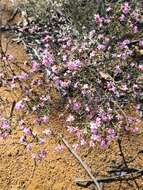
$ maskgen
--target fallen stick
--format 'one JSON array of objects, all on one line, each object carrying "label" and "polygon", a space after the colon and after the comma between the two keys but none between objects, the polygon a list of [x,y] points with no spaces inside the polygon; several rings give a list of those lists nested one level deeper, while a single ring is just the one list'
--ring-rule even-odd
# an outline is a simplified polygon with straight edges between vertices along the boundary
[{"label": "fallen stick", "polygon": [[9,118],[10,118],[11,121],[13,114],[16,103],[16,101],[13,101],[11,109]]},{"label": "fallen stick", "polygon": [[[120,181],[127,181],[139,178],[143,175],[143,169],[138,170],[137,172],[133,172],[133,174],[138,174],[138,175],[133,177],[129,176],[132,174],[128,174],[120,176],[116,176],[101,178],[96,179],[98,183],[110,183]],[[93,180],[89,179],[76,179],[75,181],[77,185],[84,187],[87,187],[94,183]]]},{"label": "fallen stick", "polygon": [[102,190],[100,186],[98,181],[97,180],[92,174],[89,167],[87,166],[77,154],[70,146],[66,140],[61,136],[62,141],[69,150],[80,163],[82,166],[86,171],[92,180],[92,181],[96,186],[98,190]]}]

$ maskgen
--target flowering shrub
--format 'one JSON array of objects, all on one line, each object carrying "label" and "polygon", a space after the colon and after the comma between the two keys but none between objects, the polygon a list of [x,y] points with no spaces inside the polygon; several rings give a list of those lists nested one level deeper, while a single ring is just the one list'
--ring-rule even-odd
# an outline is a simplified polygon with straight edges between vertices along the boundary
[{"label": "flowering shrub", "polygon": [[[28,151],[32,152],[32,157],[38,160],[43,159],[46,155],[46,151],[42,147],[45,143],[46,139],[51,135],[51,130],[47,128],[43,127],[48,124],[49,118],[49,107],[51,103],[50,95],[48,95],[49,89],[48,85],[43,85],[45,81],[43,75],[37,72],[38,68],[35,62],[32,63],[32,66],[29,66],[26,62],[25,65],[26,69],[30,69],[28,73],[24,68],[13,56],[6,54],[7,52],[2,51],[1,58],[1,66],[2,72],[0,76],[1,87],[8,90],[9,93],[13,92],[14,98],[12,105],[11,106],[11,101],[4,97],[1,97],[0,102],[1,102],[0,107],[2,111],[0,117],[0,140],[5,140],[16,132],[19,137],[18,141],[14,138],[12,144],[20,144],[24,146]],[[14,95],[17,94],[21,99]],[[8,113],[7,109],[11,111]],[[40,90],[42,90],[42,96]],[[29,122],[29,117],[31,118]],[[40,125],[42,128],[39,128]]]},{"label": "flowering shrub", "polygon": [[[109,146],[112,141],[120,138],[122,133],[136,133],[140,131],[134,124],[140,120],[126,115],[126,110],[130,104],[134,104],[142,117],[143,102],[142,97],[143,86],[142,85],[143,78],[142,74],[143,70],[142,62],[143,54],[143,39],[142,26],[143,22],[142,1],[128,3],[130,2],[121,1],[100,4],[95,11],[90,11],[89,6],[93,10],[95,5],[93,0],[89,4],[82,1],[53,1],[48,1],[46,5],[43,1],[39,1],[35,5],[35,1],[31,1],[27,4],[29,17],[29,26],[20,29],[21,35],[28,47],[29,54],[31,54],[32,62],[29,73],[22,72],[19,76],[12,77],[13,86],[16,81],[29,81],[29,86],[22,86],[23,94],[23,99],[16,103],[15,109],[18,111],[24,110],[24,113],[36,113],[38,117],[35,121],[39,124],[48,122],[49,107],[51,103],[51,99],[48,93],[51,88],[56,88],[64,102],[64,107],[69,113],[65,123],[68,131],[76,135],[78,139],[78,143],[76,148],[80,145],[88,144],[93,147],[98,143],[104,148]],[[27,148],[31,149],[34,142],[41,144],[45,143],[45,137],[50,135],[51,131],[48,129],[40,134],[34,133],[34,129],[27,126],[21,118],[19,124],[24,135],[20,139],[20,143],[26,143]],[[7,123],[4,118],[1,122],[1,130],[10,131]],[[44,150],[40,152],[34,158],[42,159],[46,154]],[[35,89],[40,88],[44,89],[39,94]],[[40,75],[40,79],[31,79],[36,75]],[[0,58],[4,61],[11,58],[4,57]]]}]

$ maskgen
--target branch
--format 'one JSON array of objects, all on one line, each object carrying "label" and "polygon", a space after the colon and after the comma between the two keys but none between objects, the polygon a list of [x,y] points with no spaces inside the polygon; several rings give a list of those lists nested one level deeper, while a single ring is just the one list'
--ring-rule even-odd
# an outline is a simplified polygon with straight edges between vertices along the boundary
[{"label": "branch", "polygon": [[93,182],[96,186],[98,190],[101,190],[101,188],[98,181],[97,180],[92,174],[89,167],[85,164],[77,154],[70,146],[66,140],[61,136],[61,139],[65,145],[74,156],[80,163],[82,166],[86,171],[92,180]]},{"label": "branch", "polygon": [[125,167],[128,168],[128,167],[125,156],[123,152],[121,143],[121,139],[118,139],[118,143],[120,154],[123,160]]},{"label": "branch", "polygon": [[[132,173],[138,175],[133,177],[129,176],[132,174],[125,174],[121,176],[116,176],[110,177],[100,178],[96,179],[98,183],[110,183],[120,181],[125,181],[134,180],[141,177],[143,174],[143,169],[142,169],[138,170],[139,171]],[[89,179],[76,179],[75,181],[77,185],[79,185],[83,187],[87,187],[94,183],[93,180]]]},{"label": "branch", "polygon": [[16,101],[13,101],[11,109],[9,119],[10,117],[10,121],[13,115],[14,110],[16,103]]}]

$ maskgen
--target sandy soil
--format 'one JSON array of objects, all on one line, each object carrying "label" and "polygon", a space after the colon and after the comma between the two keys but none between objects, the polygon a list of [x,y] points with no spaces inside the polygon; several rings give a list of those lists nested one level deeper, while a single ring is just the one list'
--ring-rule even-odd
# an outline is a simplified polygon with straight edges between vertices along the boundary
[{"label": "sandy soil", "polygon": [[[92,187],[86,188],[82,188],[77,186],[74,182],[75,178],[88,178],[87,174],[81,166],[66,148],[63,152],[54,151],[58,143],[56,138],[49,138],[45,146],[48,152],[47,158],[44,161],[37,163],[36,168],[32,159],[30,155],[22,146],[16,145],[11,145],[11,142],[17,140],[19,136],[16,132],[6,141],[0,141],[0,190],[79,190],[92,189]],[[120,162],[117,144],[115,142],[110,148],[106,150],[102,150],[97,147],[94,150],[87,147],[83,147],[77,152],[87,164],[92,168],[92,172],[96,174],[101,173],[106,173],[104,172],[108,165],[116,160]],[[134,137],[130,136],[124,138],[124,149],[126,157],[129,157],[135,154],[142,149],[143,145],[143,135],[138,135]],[[63,127],[63,120],[59,117],[62,112],[59,108],[57,109],[54,105],[53,112],[51,115],[48,128],[49,127],[58,131],[62,131],[70,143],[74,143],[74,138],[69,135]],[[11,42],[8,47],[8,52],[16,57],[20,64],[28,60],[27,56],[23,47],[22,44],[17,44]],[[20,92],[14,92],[2,87],[0,89],[0,97],[7,99],[8,103],[5,107],[5,112],[9,112],[9,107],[13,100],[18,100],[20,97]],[[3,24],[6,24],[8,19],[11,14],[11,5],[5,0],[0,1],[0,5],[5,4],[5,10],[3,16]],[[131,165],[135,167],[143,167],[143,157],[141,154],[140,157],[134,161]],[[136,189],[134,183],[126,184],[121,185],[121,190],[129,190]],[[112,185],[106,186],[105,190],[118,190],[120,184],[118,183]],[[13,36],[8,34],[3,34],[3,46],[9,38],[13,38]],[[138,182],[140,186],[140,190],[143,190],[143,181],[141,178]],[[143,123],[138,127],[143,128]],[[131,110],[129,111],[134,114]]]}]

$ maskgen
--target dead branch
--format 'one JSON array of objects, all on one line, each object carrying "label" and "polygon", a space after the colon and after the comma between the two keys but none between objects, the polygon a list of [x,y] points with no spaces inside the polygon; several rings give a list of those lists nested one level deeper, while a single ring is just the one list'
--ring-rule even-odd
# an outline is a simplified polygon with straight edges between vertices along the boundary
[{"label": "dead branch", "polygon": [[16,103],[16,101],[13,101],[11,109],[9,119],[10,117],[10,121],[13,115],[14,110]]},{"label": "dead branch", "polygon": [[84,161],[78,156],[80,155],[76,155],[78,154],[73,150],[65,139],[61,136],[61,139],[62,141],[68,149],[80,163],[82,166],[86,171],[92,180],[93,182],[96,186],[98,190],[102,190],[99,184],[99,183],[96,178],[92,175],[91,170],[86,164],[87,163],[82,162]]},{"label": "dead branch", "polygon": [[[111,183],[121,181],[129,181],[134,180],[140,178],[143,174],[143,169],[142,169],[138,170],[139,171],[132,173],[137,176],[132,177],[131,174],[125,174],[121,176],[115,176],[102,178],[98,178],[96,179],[98,183]],[[89,179],[76,179],[75,181],[77,185],[84,187],[87,187],[94,183],[93,180]]]}]

